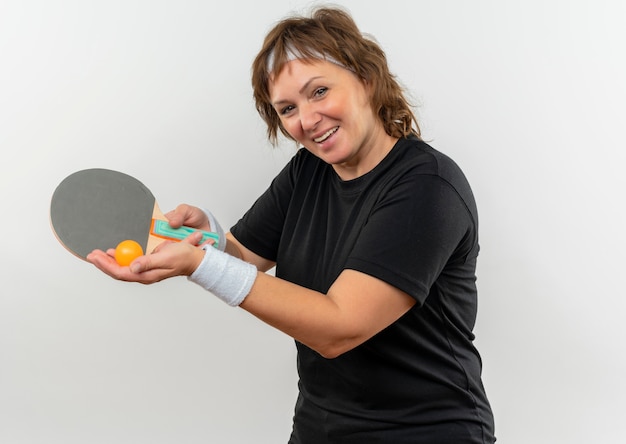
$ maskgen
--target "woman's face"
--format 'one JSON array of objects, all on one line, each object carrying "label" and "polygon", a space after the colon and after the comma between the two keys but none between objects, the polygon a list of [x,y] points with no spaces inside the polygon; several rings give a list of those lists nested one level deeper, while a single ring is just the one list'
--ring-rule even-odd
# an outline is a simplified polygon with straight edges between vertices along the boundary
[{"label": "woman's face", "polygon": [[380,122],[372,111],[368,86],[352,72],[336,64],[325,61],[304,62],[300,60],[293,60],[286,64],[279,74],[271,79],[269,87],[271,100],[284,128],[294,139],[319,158],[333,166],[343,180],[361,175],[372,169],[381,159],[381,151],[391,149],[395,140],[391,141]]}]

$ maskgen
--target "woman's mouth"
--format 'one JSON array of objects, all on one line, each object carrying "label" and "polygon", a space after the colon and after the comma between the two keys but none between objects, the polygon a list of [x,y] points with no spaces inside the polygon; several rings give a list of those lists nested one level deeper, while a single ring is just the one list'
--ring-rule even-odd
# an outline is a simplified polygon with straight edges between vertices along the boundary
[{"label": "woman's mouth", "polygon": [[340,127],[336,127],[334,128],[333,128],[328,131],[321,136],[314,139],[313,138],[314,142],[318,143],[322,143],[335,133],[339,128]]}]

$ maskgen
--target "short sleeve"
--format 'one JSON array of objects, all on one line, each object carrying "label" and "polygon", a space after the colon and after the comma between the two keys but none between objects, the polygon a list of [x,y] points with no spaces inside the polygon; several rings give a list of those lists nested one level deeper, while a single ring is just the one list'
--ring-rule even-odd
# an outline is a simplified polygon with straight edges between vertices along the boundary
[{"label": "short sleeve", "polygon": [[448,264],[456,260],[461,260],[472,252],[476,243],[476,230],[470,212],[457,192],[448,182],[436,175],[417,174],[408,176],[394,186],[377,204],[364,227],[358,240],[346,263],[346,268],[354,269],[374,276],[389,283],[413,296],[419,303],[423,303],[430,291],[431,287]]}]

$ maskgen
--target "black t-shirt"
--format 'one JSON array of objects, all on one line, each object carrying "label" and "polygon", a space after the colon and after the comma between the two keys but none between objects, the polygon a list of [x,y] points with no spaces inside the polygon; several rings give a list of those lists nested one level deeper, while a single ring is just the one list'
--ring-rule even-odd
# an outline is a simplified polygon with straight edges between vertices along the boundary
[{"label": "black t-shirt", "polygon": [[[294,420],[294,430],[308,406],[323,413],[323,424],[319,425],[327,436],[335,436],[330,442],[352,442],[349,437],[367,435],[375,442],[445,442],[480,443],[493,443],[493,419],[481,380],[481,360],[472,343],[477,307],[475,272],[478,250],[478,222],[475,201],[465,176],[452,160],[416,138],[400,139],[390,153],[370,172],[354,180],[342,181],[331,166],[302,148],[273,181],[269,188],[230,231],[244,246],[262,257],[276,262],[276,276],[325,294],[343,269],[353,269],[381,279],[411,295],[418,302],[409,312],[370,340],[334,359],[326,359],[297,341],[300,397]],[[394,441],[394,429],[406,437],[407,430],[414,431],[415,440]]]}]

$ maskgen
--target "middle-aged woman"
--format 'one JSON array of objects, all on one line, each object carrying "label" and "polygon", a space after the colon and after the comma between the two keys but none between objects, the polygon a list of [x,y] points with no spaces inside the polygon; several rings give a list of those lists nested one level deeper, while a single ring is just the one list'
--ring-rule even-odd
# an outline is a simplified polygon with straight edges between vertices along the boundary
[{"label": "middle-aged woman", "polygon": [[[319,8],[309,17],[288,17],[271,30],[253,64],[253,86],[257,109],[267,124],[269,139],[275,142],[279,132],[302,146],[238,223],[226,235],[210,212],[182,204],[167,215],[172,226],[186,225],[220,233],[218,245],[198,245],[201,236],[195,233],[183,242],[161,244],[156,250],[135,260],[129,268],[118,266],[112,252],[95,251],[87,258],[113,278],[150,284],[172,276],[185,275],[232,306],[238,306],[295,339],[298,352],[299,394],[295,409],[290,444],[358,443],[421,444],[494,443],[493,416],[481,380],[481,359],[472,342],[477,306],[475,270],[479,248],[477,210],[470,186],[456,163],[421,140],[418,125],[399,85],[389,71],[384,51],[373,41],[363,36],[350,16],[339,8]],[[265,273],[275,266],[275,276]]]}]

